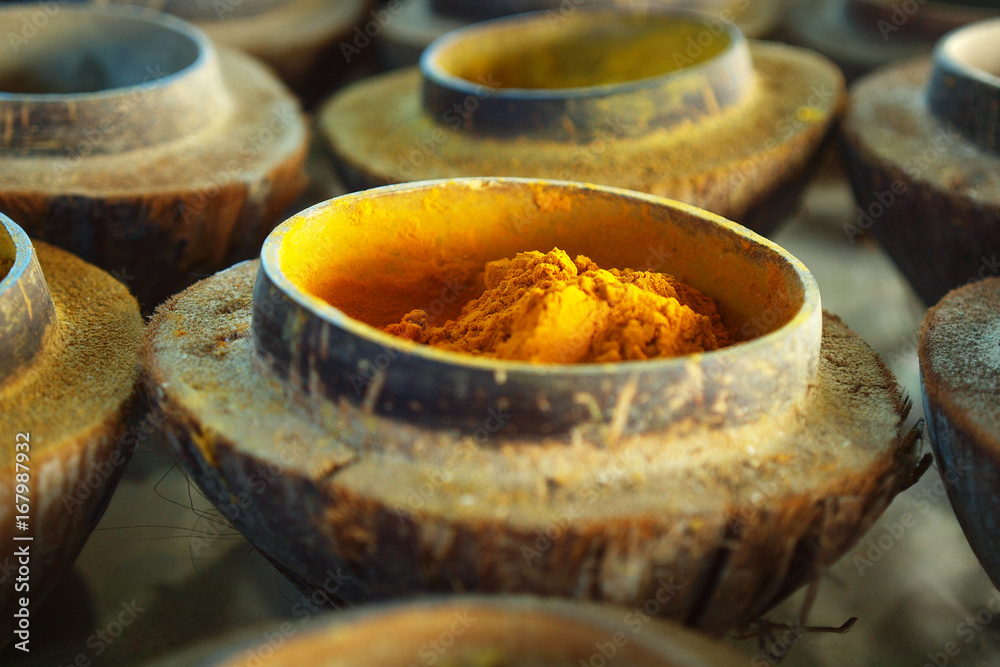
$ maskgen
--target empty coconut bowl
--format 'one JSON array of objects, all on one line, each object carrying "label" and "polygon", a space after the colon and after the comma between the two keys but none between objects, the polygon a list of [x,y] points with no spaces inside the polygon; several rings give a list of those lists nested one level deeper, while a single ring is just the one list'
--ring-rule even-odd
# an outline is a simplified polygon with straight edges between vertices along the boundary
[{"label": "empty coconut bowl", "polygon": [[926,304],[934,304],[953,288],[1000,272],[1000,261],[995,254],[1000,246],[1000,127],[997,108],[1000,102],[1000,19],[973,24],[949,34],[940,42],[931,61],[919,61],[889,68],[866,77],[852,89],[851,105],[843,127],[843,145],[851,182],[859,206],[854,218],[844,225],[851,240],[872,231]]},{"label": "empty coconut bowl", "polygon": [[953,290],[926,315],[921,328],[919,351],[925,409],[932,446],[954,510],[975,553],[995,585],[1000,586],[1000,430],[1000,278],[991,278]]},{"label": "empty coconut bowl", "polygon": [[938,39],[948,32],[964,24],[1000,15],[1000,6],[991,0],[821,0],[792,0],[786,11],[785,23],[787,36],[792,42],[815,50],[829,57],[839,65],[850,81],[874,69],[893,63],[929,54]]},{"label": "empty coconut bowl", "polygon": [[340,91],[322,109],[318,122],[346,184],[355,189],[415,180],[473,175],[554,178],[611,185],[667,196],[711,210],[766,234],[794,205],[807,173],[844,102],[843,83],[837,68],[820,56],[783,45],[747,42],[733,25],[702,15],[660,10],[578,8],[554,27],[544,11],[485,22],[452,33],[434,43],[424,54],[420,66],[370,78]]},{"label": "empty coconut bowl", "polygon": [[[273,667],[311,665],[326,667],[380,667],[386,665],[431,665],[489,667],[520,665],[528,667],[577,667],[581,664],[614,664],[650,667],[735,667],[746,664],[746,657],[732,648],[675,625],[652,619],[641,607],[626,614],[616,608],[523,596],[493,597],[458,596],[447,600],[431,600],[361,609],[349,612],[328,614],[309,621],[264,628],[226,648],[212,652],[203,658],[183,656],[156,665],[182,664],[203,667],[231,667],[261,664]],[[660,604],[653,598],[648,606]]]},{"label": "empty coconut bowl", "polygon": [[217,50],[199,29],[171,16],[131,7],[62,4],[51,16],[34,4],[0,5],[0,31],[9,36],[0,46],[0,210],[18,221],[31,235],[64,248],[126,280],[144,307],[149,309],[184,285],[259,251],[260,243],[306,183],[303,168],[308,136],[296,101],[263,65],[237,51]]},{"label": "empty coconut bowl", "polygon": [[0,437],[0,562],[7,573],[0,597],[0,643],[29,640],[33,614],[76,558],[104,510],[137,440],[125,432],[138,381],[138,352],[144,329],[137,303],[124,286],[109,275],[66,252],[43,243],[32,244],[27,235],[7,217],[0,214]]},{"label": "empty coconut bowl", "polygon": [[776,0],[756,0],[752,3],[741,0],[629,0],[572,0],[419,0],[396,0],[386,5],[385,21],[377,24],[380,30],[376,32],[374,26],[367,32],[377,37],[383,61],[392,68],[416,64],[423,50],[437,38],[471,23],[530,11],[545,11],[548,18],[555,25],[582,6],[598,5],[671,7],[696,10],[734,22],[746,36],[754,38],[766,37],[775,31],[781,20],[782,4]]},{"label": "empty coconut bowl", "polygon": [[370,18],[365,13],[373,3],[369,0],[97,0],[101,2],[128,3],[170,13],[197,24],[216,43],[252,54],[268,64],[286,84],[308,99],[325,92],[336,76],[343,73],[350,61],[342,55],[341,43],[354,38],[353,29]]},{"label": "empty coconut bowl", "polygon": [[[835,317],[822,314],[817,286],[808,270],[783,250],[741,226],[687,205],[633,192],[574,183],[505,179],[462,179],[391,186],[332,199],[285,221],[266,241],[260,262],[240,264],[194,286],[160,307],[152,321],[144,354],[150,395],[164,414],[166,439],[196,483],[245,536],[305,592],[321,591],[329,572],[349,572],[336,596],[349,602],[434,592],[528,593],[640,607],[670,579],[680,587],[656,614],[718,635],[752,619],[822,571],[848,549],[915,474],[917,435],[901,426],[909,407],[893,377],[872,350]],[[449,318],[474,296],[485,262],[531,249],[555,247],[590,257],[601,266],[665,271],[714,298],[744,342],[718,351],[670,359],[608,364],[543,365],[478,358],[412,343],[380,331],[416,306]]]}]

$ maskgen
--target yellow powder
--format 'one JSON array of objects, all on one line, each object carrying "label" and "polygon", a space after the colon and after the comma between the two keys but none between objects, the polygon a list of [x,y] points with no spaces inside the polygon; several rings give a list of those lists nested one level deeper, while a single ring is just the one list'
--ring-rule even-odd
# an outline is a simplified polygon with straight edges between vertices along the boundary
[{"label": "yellow powder", "polygon": [[414,309],[398,323],[387,326],[385,332],[443,349],[500,359],[562,364],[641,360],[714,350],[734,342],[711,298],[665,274],[601,268],[582,254],[574,261],[562,250],[554,249],[548,253],[533,251],[488,263],[484,271],[485,293],[465,306],[460,317],[439,327],[429,327],[426,312]]}]

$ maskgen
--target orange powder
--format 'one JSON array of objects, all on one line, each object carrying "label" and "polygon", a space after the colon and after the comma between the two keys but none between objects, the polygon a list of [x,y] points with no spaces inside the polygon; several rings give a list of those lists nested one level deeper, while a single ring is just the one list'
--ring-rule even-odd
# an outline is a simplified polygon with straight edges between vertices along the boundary
[{"label": "orange powder", "polygon": [[582,254],[574,261],[562,250],[554,249],[548,253],[532,251],[486,264],[484,278],[486,289],[482,296],[466,304],[460,317],[439,327],[428,327],[426,312],[414,309],[398,323],[387,326],[385,332],[442,349],[495,358],[543,363],[584,363],[641,360],[714,350],[734,342],[712,299],[666,274],[613,269],[603,270]]}]

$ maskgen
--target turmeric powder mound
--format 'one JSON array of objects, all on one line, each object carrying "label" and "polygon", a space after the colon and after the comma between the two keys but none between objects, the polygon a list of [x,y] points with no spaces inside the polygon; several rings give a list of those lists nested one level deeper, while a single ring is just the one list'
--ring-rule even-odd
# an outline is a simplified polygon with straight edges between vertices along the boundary
[{"label": "turmeric powder mound", "polygon": [[516,257],[489,262],[484,271],[485,293],[465,306],[460,317],[437,327],[430,326],[424,310],[412,310],[398,323],[385,327],[387,333],[447,350],[508,360],[563,364],[641,360],[714,350],[734,342],[723,323],[714,300],[662,273],[602,269],[582,254],[573,261],[563,250],[555,249],[545,254],[535,251],[519,253]]}]

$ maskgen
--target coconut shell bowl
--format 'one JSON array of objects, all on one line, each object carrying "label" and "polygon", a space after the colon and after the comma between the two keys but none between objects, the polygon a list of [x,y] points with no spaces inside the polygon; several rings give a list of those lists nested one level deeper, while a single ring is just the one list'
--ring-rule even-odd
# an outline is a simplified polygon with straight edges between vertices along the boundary
[{"label": "coconut shell bowl", "polygon": [[968,284],[951,292],[926,314],[920,333],[919,352],[925,410],[932,446],[954,510],[973,550],[995,585],[1000,587],[1000,433],[1000,277]]},{"label": "coconut shell bowl", "polygon": [[1000,15],[1000,5],[992,0],[793,0],[786,11],[785,19],[787,38],[794,43],[816,50],[836,62],[851,81],[877,68],[930,54],[938,40],[948,32],[965,24]]},{"label": "coconut shell bowl", "polygon": [[[244,54],[215,47],[200,30],[172,16],[127,6],[63,5],[51,17],[31,3],[0,5],[0,31],[11,36],[0,45],[0,210],[19,222],[31,236],[59,246],[118,275],[129,284],[142,305],[149,310],[178,289],[239,259],[256,256],[263,239],[305,185],[303,166],[308,136],[296,100],[264,66]],[[26,30],[37,12],[47,22],[34,33]]]},{"label": "coconut shell bowl", "polygon": [[936,304],[950,289],[1000,272],[996,251],[1000,248],[1000,46],[1000,18],[961,27],[941,40],[932,58],[890,68],[868,75],[852,89],[850,108],[843,127],[843,147],[858,207],[857,217],[844,227],[853,238],[871,231],[902,271],[927,305]]},{"label": "coconut shell bowl", "polygon": [[355,25],[363,25],[373,17],[366,14],[373,3],[369,0],[96,0],[100,2],[133,4],[173,14],[198,26],[216,43],[251,54],[266,63],[291,88],[308,100],[314,101],[317,94],[326,91],[335,78],[346,70],[350,62],[342,53],[341,43],[353,41]]},{"label": "coconut shell bowl", "polygon": [[137,303],[122,284],[103,271],[62,250],[40,242],[32,244],[25,232],[8,218],[0,214],[0,439],[0,560],[11,573],[0,591],[0,645],[9,641],[19,629],[21,641],[28,638],[21,598],[29,600],[26,623],[72,564],[103,513],[137,439],[126,433],[139,382],[138,358],[144,327]]},{"label": "coconut shell bowl", "polygon": [[735,26],[715,18],[673,10],[580,7],[553,25],[546,11],[484,22],[450,33],[426,49],[419,66],[373,77],[343,89],[321,108],[318,123],[345,183],[354,190],[407,181],[475,175],[564,179],[610,185],[671,197],[712,211],[767,234],[794,208],[799,192],[845,101],[843,82],[837,68],[823,57],[790,46],[747,41]]},{"label": "coconut shell bowl", "polygon": [[[377,37],[383,61],[391,68],[417,64],[422,51],[439,37],[475,22],[526,12],[544,11],[555,26],[566,16],[582,6],[613,4],[605,0],[575,0],[571,3],[561,0],[401,0],[394,5],[390,2],[385,9],[390,11],[391,20],[386,21]],[[781,22],[783,9],[782,0],[757,0],[750,2],[739,0],[625,0],[612,3],[618,6],[654,6],[697,10],[735,23],[747,37],[762,38],[774,33]]]},{"label": "coconut shell bowl", "polygon": [[[666,578],[681,586],[657,615],[719,635],[756,617],[835,562],[913,479],[918,468],[917,433],[902,426],[910,405],[882,360],[835,316],[824,314],[812,274],[783,249],[739,225],[681,203],[627,191],[567,182],[478,178],[396,185],[340,197],[307,209],[274,229],[258,261],[239,264],[197,284],[161,306],[152,321],[143,355],[151,398],[163,415],[167,441],[194,481],[246,537],[294,583],[311,594],[339,567],[349,575],[336,597],[348,603],[424,593],[520,593],[641,606]],[[639,362],[567,365],[490,360],[420,345],[380,331],[418,305],[446,319],[479,293],[484,263],[526,250],[555,247],[590,257],[601,266],[665,271],[715,299],[742,342],[714,352]]]},{"label": "coconut shell bowl", "polygon": [[[233,667],[251,664],[254,658],[271,667],[298,667],[305,664],[320,667],[381,667],[387,665],[431,665],[491,667],[522,665],[529,667],[577,667],[582,664],[634,665],[638,667],[738,667],[746,664],[746,657],[735,649],[682,627],[655,620],[640,610],[627,615],[614,607],[525,596],[455,596],[448,599],[431,599],[402,604],[382,605],[323,616],[298,627],[286,638],[288,625],[264,629],[221,648],[202,649],[150,667],[184,664],[193,667]],[[665,582],[663,600],[670,595],[669,584]]]}]

